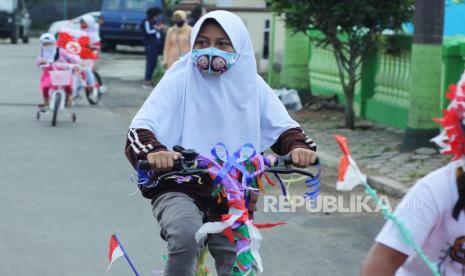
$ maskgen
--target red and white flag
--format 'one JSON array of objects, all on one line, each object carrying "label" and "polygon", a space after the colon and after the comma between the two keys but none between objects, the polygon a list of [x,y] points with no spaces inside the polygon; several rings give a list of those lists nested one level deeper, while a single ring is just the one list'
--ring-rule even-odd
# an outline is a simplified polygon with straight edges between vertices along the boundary
[{"label": "red and white flag", "polygon": [[108,272],[113,262],[120,257],[125,255],[124,254],[123,251],[120,245],[119,241],[116,236],[117,235],[112,235],[110,240],[109,257],[109,261],[110,263],[107,269],[107,273]]},{"label": "red and white flag", "polygon": [[120,242],[115,234],[114,233],[111,237],[110,241],[109,256],[109,261],[110,263],[107,269],[107,273],[108,272],[113,262],[117,259],[122,256],[124,256],[136,276],[140,275],[129,257],[125,251],[124,248]]},{"label": "red and white flag", "polygon": [[352,159],[346,137],[341,135],[335,135],[336,142],[337,142],[343,153],[343,155],[340,160],[339,173],[339,177],[336,186],[337,190],[344,191],[348,191],[353,190],[353,188],[360,184],[367,181],[366,175],[362,174],[358,168],[354,160]]}]

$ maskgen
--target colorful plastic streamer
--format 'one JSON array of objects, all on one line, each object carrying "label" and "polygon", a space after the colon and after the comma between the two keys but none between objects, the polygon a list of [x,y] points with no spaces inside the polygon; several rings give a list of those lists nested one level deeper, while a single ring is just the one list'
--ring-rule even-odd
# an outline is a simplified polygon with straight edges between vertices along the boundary
[{"label": "colorful plastic streamer", "polygon": [[[196,239],[199,243],[209,234],[224,232],[235,245],[237,259],[232,270],[232,275],[236,276],[249,275],[253,276],[255,269],[262,273],[263,269],[259,249],[262,238],[258,228],[271,228],[285,223],[263,224],[255,225],[248,216],[249,194],[263,191],[263,185],[262,176],[266,176],[265,171],[266,167],[271,165],[275,162],[274,157],[268,157],[257,154],[252,144],[246,144],[231,155],[224,144],[220,143],[211,151],[215,160],[202,156],[197,157],[197,163],[199,167],[208,167],[213,180],[213,184],[218,186],[214,193],[217,194],[224,193],[229,209],[229,213],[222,216],[222,221],[205,223],[196,233]],[[319,192],[320,167],[318,165],[318,174],[313,178],[307,178],[305,182],[311,190],[305,194],[308,199],[315,200]],[[147,187],[155,187],[158,183],[150,183],[154,178],[152,173],[138,169],[138,184]],[[284,195],[288,195],[282,180],[277,174],[277,178],[281,185]],[[184,178],[177,183],[185,183]]]}]

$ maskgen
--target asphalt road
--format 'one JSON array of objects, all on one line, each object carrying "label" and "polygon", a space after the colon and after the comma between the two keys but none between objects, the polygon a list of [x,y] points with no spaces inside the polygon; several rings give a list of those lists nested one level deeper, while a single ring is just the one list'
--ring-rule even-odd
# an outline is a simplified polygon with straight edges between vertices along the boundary
[{"label": "asphalt road", "polygon": [[[142,275],[152,275],[152,270],[161,268],[163,264],[162,255],[166,253],[165,245],[158,236],[159,230],[152,216],[149,202],[138,194],[131,195],[137,187],[130,179],[134,172],[126,160],[123,153],[125,134],[131,118],[149,93],[141,89],[141,78],[143,70],[143,56],[126,51],[104,56],[99,68],[108,87],[108,93],[99,106],[93,107],[82,101],[76,106],[77,122],[73,123],[63,115],[59,118],[58,127],[50,127],[50,118],[35,119],[36,106],[40,101],[39,83],[40,71],[34,65],[38,49],[37,40],[32,40],[30,45],[13,45],[0,41],[0,198],[0,275],[131,275],[130,269],[123,259],[117,261],[107,274],[109,237],[113,232],[117,234]],[[258,223],[281,221],[287,222],[285,226],[261,231],[263,238],[261,253],[265,270],[262,275],[357,275],[362,260],[384,220],[376,213],[338,213],[326,212],[311,213],[300,207],[296,212],[263,212],[263,201],[256,219]],[[335,191],[336,171],[323,167],[322,190],[324,195],[340,195]],[[305,190],[297,185],[291,190],[294,195],[302,194]],[[270,195],[279,195],[279,187],[268,190]],[[362,195],[359,190],[352,195]]]}]

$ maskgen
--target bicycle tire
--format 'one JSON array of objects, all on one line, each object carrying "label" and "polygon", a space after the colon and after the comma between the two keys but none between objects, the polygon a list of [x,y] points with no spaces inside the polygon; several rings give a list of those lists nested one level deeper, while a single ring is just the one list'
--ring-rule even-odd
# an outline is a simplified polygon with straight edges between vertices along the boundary
[{"label": "bicycle tire", "polygon": [[61,98],[61,94],[59,93],[58,92],[55,96],[55,100],[53,104],[54,109],[53,112],[52,120],[51,124],[53,127],[56,126],[57,116],[58,112],[60,108]]},{"label": "bicycle tire", "polygon": [[[91,91],[86,90],[86,97],[90,105],[97,105],[100,101],[102,97],[103,93],[100,92],[100,89],[94,87]],[[92,72],[94,75],[96,83],[97,81],[98,87],[100,87],[102,86],[102,81],[100,76],[97,72],[93,71]],[[96,89],[97,89],[97,93],[96,97],[93,97],[94,91]]]}]

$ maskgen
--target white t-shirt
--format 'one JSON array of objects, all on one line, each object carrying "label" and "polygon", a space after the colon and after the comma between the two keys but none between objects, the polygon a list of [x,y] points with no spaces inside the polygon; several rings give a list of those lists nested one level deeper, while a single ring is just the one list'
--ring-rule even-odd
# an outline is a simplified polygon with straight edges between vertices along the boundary
[{"label": "white t-shirt", "polygon": [[[456,182],[455,171],[457,167],[465,163],[462,159],[451,163],[429,174],[417,182],[406,195],[396,209],[395,214],[413,234],[414,241],[422,248],[429,259],[438,265],[441,275],[454,276],[465,276],[465,212],[461,211],[457,222],[451,215],[459,196]],[[409,256],[403,266],[397,271],[396,276],[431,275],[433,274],[412,248],[404,243],[397,227],[392,221],[388,221],[376,238],[376,242],[386,245]]]}]

